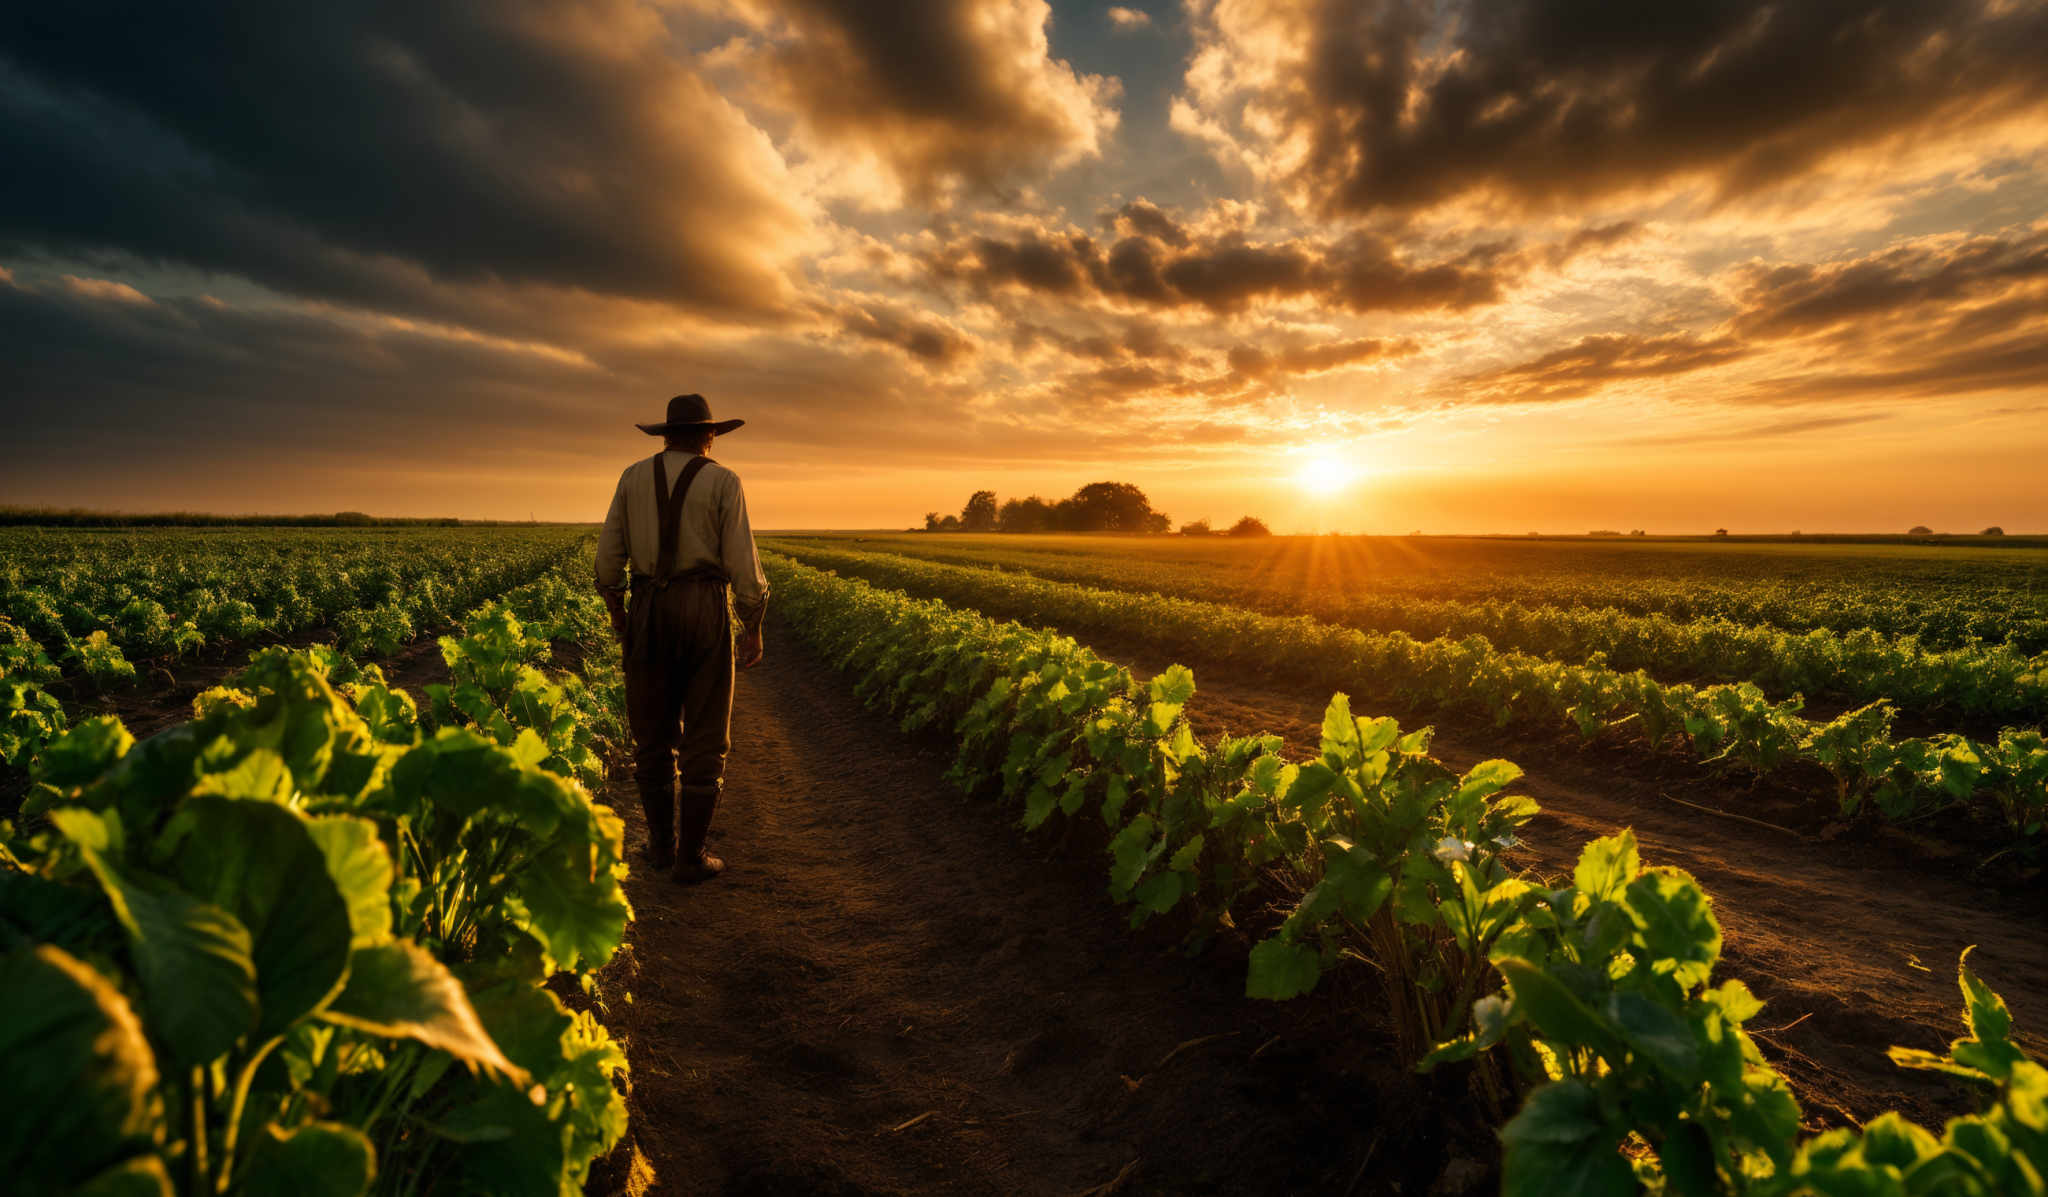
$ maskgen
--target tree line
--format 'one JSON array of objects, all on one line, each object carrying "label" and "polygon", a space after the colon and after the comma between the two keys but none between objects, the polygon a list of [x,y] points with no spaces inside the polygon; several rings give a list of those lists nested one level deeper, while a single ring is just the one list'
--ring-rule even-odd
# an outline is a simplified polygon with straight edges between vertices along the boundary
[{"label": "tree line", "polygon": [[[1055,501],[1035,495],[1000,502],[991,490],[975,490],[958,515],[927,512],[923,520],[925,532],[996,532],[1013,533],[1080,532],[1166,533],[1174,529],[1168,514],[1154,509],[1148,496],[1133,483],[1097,482],[1082,486],[1071,496]],[[1229,528],[1229,535],[1271,535],[1265,523],[1248,515]],[[1185,535],[1211,535],[1213,530],[1205,519],[1181,525],[1179,532]]]}]

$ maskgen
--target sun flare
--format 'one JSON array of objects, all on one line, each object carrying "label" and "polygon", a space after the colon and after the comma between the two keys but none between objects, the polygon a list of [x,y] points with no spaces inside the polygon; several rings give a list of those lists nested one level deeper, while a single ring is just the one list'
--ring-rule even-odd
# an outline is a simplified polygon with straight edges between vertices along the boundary
[{"label": "sun flare", "polygon": [[1357,480],[1360,471],[1354,464],[1334,454],[1325,452],[1310,456],[1296,469],[1295,480],[1303,490],[1318,496],[1332,496],[1341,492]]}]

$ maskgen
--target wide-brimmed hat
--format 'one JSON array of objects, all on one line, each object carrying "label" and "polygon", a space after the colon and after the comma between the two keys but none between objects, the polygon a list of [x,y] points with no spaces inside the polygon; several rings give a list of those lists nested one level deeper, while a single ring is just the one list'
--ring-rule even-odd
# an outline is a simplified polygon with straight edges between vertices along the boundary
[{"label": "wide-brimmed hat", "polygon": [[708,428],[717,436],[731,432],[744,424],[742,419],[714,421],[708,401],[699,394],[692,393],[673,397],[668,401],[666,420],[659,423],[637,423],[636,427],[651,435],[664,435],[669,433]]}]

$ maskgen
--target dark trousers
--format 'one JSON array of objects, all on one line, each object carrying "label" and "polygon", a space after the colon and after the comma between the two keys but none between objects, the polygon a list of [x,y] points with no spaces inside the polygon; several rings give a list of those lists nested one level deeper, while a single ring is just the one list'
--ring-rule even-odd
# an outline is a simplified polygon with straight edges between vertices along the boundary
[{"label": "dark trousers", "polygon": [[725,585],[719,580],[683,577],[662,588],[636,580],[629,607],[624,664],[627,716],[634,743],[634,773],[656,858],[694,860],[701,851],[721,790],[725,758],[730,748],[730,723],[735,667]]}]

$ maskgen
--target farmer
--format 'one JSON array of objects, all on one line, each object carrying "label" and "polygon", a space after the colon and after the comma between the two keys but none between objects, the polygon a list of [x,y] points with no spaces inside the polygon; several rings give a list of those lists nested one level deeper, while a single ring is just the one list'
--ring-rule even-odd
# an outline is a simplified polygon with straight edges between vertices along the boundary
[{"label": "farmer", "polygon": [[[629,466],[621,476],[598,543],[595,581],[623,647],[627,716],[634,744],[634,775],[650,834],[644,858],[687,885],[718,875],[725,863],[704,848],[722,786],[736,671],[759,663],[768,586],[758,561],[740,478],[705,455],[715,437],[741,427],[743,420],[714,421],[706,399],[690,393],[669,400],[665,422],[636,426],[664,439],[664,450]],[[728,586],[740,625],[736,649],[727,602]],[[625,597],[630,569],[630,611]]]}]

